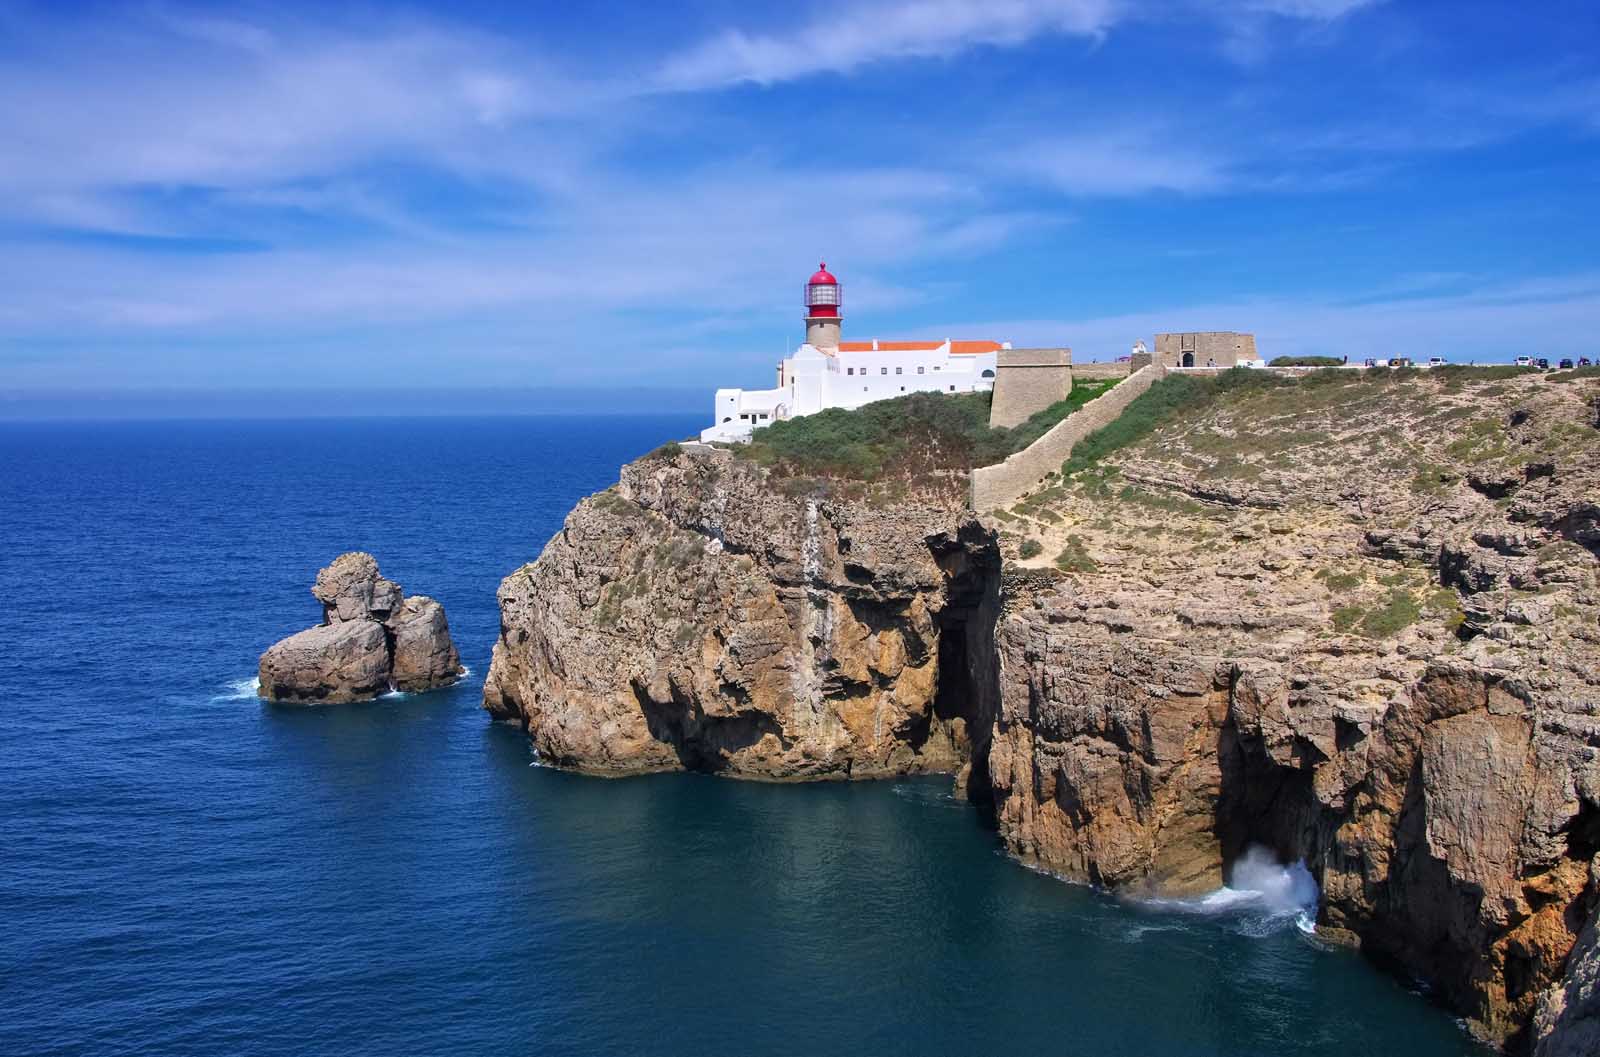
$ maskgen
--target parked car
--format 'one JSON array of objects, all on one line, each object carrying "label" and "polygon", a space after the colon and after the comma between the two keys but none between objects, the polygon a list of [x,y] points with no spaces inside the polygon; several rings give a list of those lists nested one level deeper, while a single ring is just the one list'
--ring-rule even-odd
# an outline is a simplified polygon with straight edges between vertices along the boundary
[{"label": "parked car", "polygon": [[1550,370],[1550,364],[1548,359],[1542,357],[1535,360],[1535,366],[1541,370]]},{"label": "parked car", "polygon": [[1369,357],[1364,359],[1363,363],[1363,367],[1372,368],[1380,365],[1377,360]]},{"label": "parked car", "polygon": [[1515,366],[1524,368],[1533,366],[1533,359],[1528,356],[1517,356],[1514,362]]},{"label": "parked car", "polygon": [[1425,365],[1429,368],[1434,368],[1446,366],[1447,362],[1444,357],[1436,356],[1431,356]]},{"label": "parked car", "polygon": [[1574,361],[1569,358],[1562,358],[1559,362],[1558,367],[1563,370],[1572,369],[1574,366]]},{"label": "parked car", "polygon": [[1587,357],[1580,357],[1578,360],[1578,364],[1579,368],[1591,366],[1591,360]]}]

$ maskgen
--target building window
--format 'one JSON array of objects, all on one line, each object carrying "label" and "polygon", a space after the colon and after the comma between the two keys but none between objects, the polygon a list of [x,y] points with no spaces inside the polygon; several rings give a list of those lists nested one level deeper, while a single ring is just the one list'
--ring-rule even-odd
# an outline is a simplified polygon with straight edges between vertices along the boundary
[{"label": "building window", "polygon": [[920,375],[925,373],[925,369],[922,365],[917,368],[917,373]]},{"label": "building window", "polygon": [[865,392],[863,393],[868,392],[868,387],[864,386],[862,391]]},{"label": "building window", "polygon": [[847,375],[854,375],[854,368],[847,368]]},{"label": "building window", "polygon": [[887,375],[888,371],[887,367],[882,367],[880,370],[881,375]]},{"label": "building window", "polygon": [[902,368],[897,366],[895,370],[896,375],[900,375],[903,373]]},{"label": "building window", "polygon": [[981,373],[981,377],[987,379],[991,379],[995,377],[995,371],[986,369]]},{"label": "building window", "polygon": [[940,370],[940,366],[936,365],[932,369],[936,372]]},{"label": "building window", "polygon": [[723,423],[731,422],[731,415],[722,419]]},{"label": "building window", "polygon": [[948,387],[950,392],[955,392],[956,386],[952,385]]},{"label": "building window", "polygon": [[750,417],[748,414],[741,414],[740,417],[742,421],[748,421]]}]

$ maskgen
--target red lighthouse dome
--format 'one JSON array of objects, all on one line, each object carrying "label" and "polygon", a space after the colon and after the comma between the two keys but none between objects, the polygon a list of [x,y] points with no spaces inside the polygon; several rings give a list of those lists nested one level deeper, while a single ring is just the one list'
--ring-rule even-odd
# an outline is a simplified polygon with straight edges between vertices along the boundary
[{"label": "red lighthouse dome", "polygon": [[825,317],[838,317],[841,304],[841,288],[837,279],[827,270],[825,262],[821,262],[818,270],[808,281],[805,288],[805,304],[808,318]]}]

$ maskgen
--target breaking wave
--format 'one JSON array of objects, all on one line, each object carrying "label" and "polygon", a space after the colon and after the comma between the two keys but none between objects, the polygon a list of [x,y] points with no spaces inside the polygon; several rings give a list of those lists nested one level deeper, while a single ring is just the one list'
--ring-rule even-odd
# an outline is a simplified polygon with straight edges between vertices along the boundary
[{"label": "breaking wave", "polygon": [[254,676],[247,679],[231,681],[226,684],[227,690],[214,696],[213,700],[218,701],[257,699],[259,695],[259,678]]},{"label": "breaking wave", "polygon": [[1206,895],[1190,899],[1152,898],[1143,903],[1159,910],[1230,918],[1241,934],[1263,936],[1291,926],[1308,935],[1314,934],[1317,909],[1320,893],[1315,880],[1303,862],[1280,864],[1269,850],[1252,845],[1233,865],[1229,883]]}]

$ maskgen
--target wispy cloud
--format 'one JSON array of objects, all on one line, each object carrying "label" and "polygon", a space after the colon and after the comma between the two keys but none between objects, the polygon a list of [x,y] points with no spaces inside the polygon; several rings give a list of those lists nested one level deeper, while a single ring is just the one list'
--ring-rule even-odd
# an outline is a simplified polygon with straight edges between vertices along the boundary
[{"label": "wispy cloud", "polygon": [[770,84],[825,72],[849,73],[875,61],[943,57],[980,46],[1012,46],[1049,33],[1095,39],[1115,22],[1126,5],[1115,0],[913,0],[909,2],[858,3],[827,6],[794,30],[762,33],[730,28],[663,63],[658,82],[666,88],[693,89],[740,83]]}]

